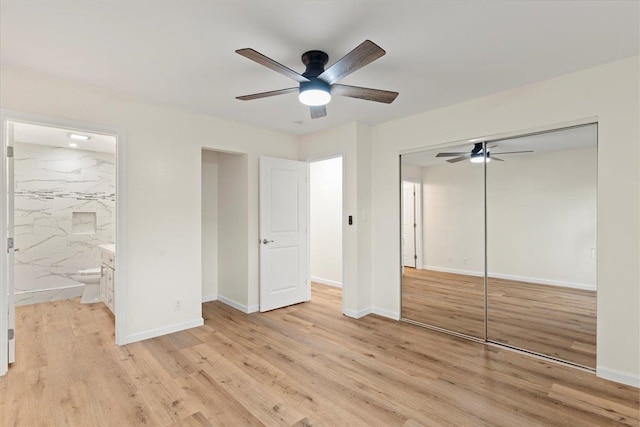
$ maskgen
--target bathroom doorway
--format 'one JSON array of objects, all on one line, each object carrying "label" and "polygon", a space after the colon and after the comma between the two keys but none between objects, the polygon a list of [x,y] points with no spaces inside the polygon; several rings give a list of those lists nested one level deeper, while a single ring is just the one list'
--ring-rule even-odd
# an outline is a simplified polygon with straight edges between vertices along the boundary
[{"label": "bathroom doorway", "polygon": [[78,298],[82,304],[103,302],[100,290],[102,255],[100,245],[115,245],[116,229],[116,152],[116,140],[114,136],[34,124],[15,122],[13,126],[13,151],[14,273],[15,306]]},{"label": "bathroom doorway", "polygon": [[[104,261],[99,245],[108,245],[112,248],[111,265],[116,266],[115,245],[117,237],[122,235],[121,213],[122,207],[117,198],[117,188],[123,184],[123,171],[117,170],[118,158],[123,159],[123,153],[117,153],[118,143],[124,141],[122,131],[32,115],[2,111],[3,141],[3,173],[2,198],[3,202],[2,237],[7,243],[6,255],[2,257],[2,270],[8,273],[3,276],[0,288],[7,297],[0,300],[0,345],[9,351],[0,353],[0,375],[5,374],[9,364],[20,359],[20,351],[15,348],[28,340],[15,326],[15,308],[24,305],[66,300],[71,304],[107,302],[101,293],[101,265]],[[124,341],[124,322],[115,313],[124,311],[124,292],[116,292],[116,274],[111,274],[111,309],[114,313],[116,343]],[[121,295],[119,304],[115,302],[117,293]]]}]

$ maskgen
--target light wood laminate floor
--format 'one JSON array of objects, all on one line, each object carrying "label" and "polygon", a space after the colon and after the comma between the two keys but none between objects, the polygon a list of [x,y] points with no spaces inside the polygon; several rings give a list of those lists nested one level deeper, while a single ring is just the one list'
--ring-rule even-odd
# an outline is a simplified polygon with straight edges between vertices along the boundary
[{"label": "light wood laminate floor", "polygon": [[[489,340],[524,349],[592,368],[596,368],[596,291],[591,291],[493,278],[489,278],[487,301],[487,335]],[[482,277],[409,268],[405,268],[403,276],[402,301],[403,317],[412,320],[484,339],[484,285]]]},{"label": "light wood laminate floor", "polygon": [[341,315],[340,290],[320,285],[313,285],[313,301],[262,314],[245,315],[217,301],[203,304],[205,326],[120,347],[114,345],[113,319],[103,304],[79,305],[79,299],[17,307],[18,361],[0,381],[0,425],[5,426],[222,426],[414,426],[425,425],[476,426],[481,425],[502,426],[568,425],[573,426],[638,425],[639,390],[597,378],[593,374],[373,315],[356,320]]}]

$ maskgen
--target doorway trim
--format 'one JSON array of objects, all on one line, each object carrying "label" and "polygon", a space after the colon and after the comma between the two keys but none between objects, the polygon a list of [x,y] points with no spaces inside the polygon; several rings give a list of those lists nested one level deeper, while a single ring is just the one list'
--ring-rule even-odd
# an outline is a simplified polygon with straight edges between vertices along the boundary
[{"label": "doorway trim", "polygon": [[[125,130],[121,128],[103,126],[74,120],[1,109],[0,118],[2,133],[2,161],[0,167],[0,195],[2,210],[0,225],[0,240],[4,246],[7,238],[8,214],[6,204],[8,195],[6,187],[7,183],[7,130],[9,122],[25,123],[108,135],[116,138],[116,242],[117,246],[116,259],[117,266],[115,280],[116,307],[115,320],[115,344],[121,345],[126,343],[126,300],[125,296],[126,248],[125,242],[126,230],[125,207],[126,194],[125,157]],[[8,285],[6,274],[2,274],[0,278],[0,348],[4,349],[8,344],[8,303],[7,299]],[[0,376],[5,374],[8,369],[7,351],[0,351]],[[0,270],[6,271],[8,258],[4,249],[0,258]]]},{"label": "doorway trim", "polygon": [[[342,150],[339,150],[307,157],[303,161],[307,162],[307,169],[309,178],[307,181],[308,203],[307,216],[308,214],[307,222],[310,227],[310,215],[311,211],[310,206],[310,174],[309,172],[311,163],[338,158],[342,161],[341,168],[342,203],[341,222],[342,270],[341,312],[345,315],[348,310],[345,306],[345,291],[349,285],[347,281],[346,269],[347,265],[346,250],[346,238],[345,240],[347,218],[346,213],[346,195],[345,162],[346,152]],[[310,232],[308,232],[307,251],[308,266],[307,269],[309,283],[311,280],[311,267],[310,269],[311,255],[310,251],[311,245]]]}]

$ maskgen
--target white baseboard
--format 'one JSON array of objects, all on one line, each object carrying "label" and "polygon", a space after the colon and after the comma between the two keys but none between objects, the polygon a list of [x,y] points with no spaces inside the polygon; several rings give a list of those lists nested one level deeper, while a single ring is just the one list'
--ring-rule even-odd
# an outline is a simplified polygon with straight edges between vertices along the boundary
[{"label": "white baseboard", "polygon": [[202,318],[192,320],[171,325],[164,327],[128,335],[125,337],[124,342],[119,344],[122,345],[144,340],[180,331],[204,325],[204,319]]},{"label": "white baseboard", "polygon": [[371,307],[357,311],[351,310],[343,310],[343,314],[349,317],[353,318],[358,319],[370,314],[374,314],[378,315],[395,320],[401,319],[399,313],[381,308]]},{"label": "white baseboard", "polygon": [[342,288],[342,283],[340,282],[313,276],[311,276],[310,279],[313,283],[314,282],[334,287],[341,288]]},{"label": "white baseboard", "polygon": [[203,295],[202,297],[202,301],[203,303],[212,301],[216,301],[218,298],[218,296],[216,295]]},{"label": "white baseboard", "polygon": [[640,376],[625,372],[613,369],[598,366],[596,369],[596,375],[599,377],[620,383],[632,386],[640,389]]},{"label": "white baseboard", "polygon": [[367,308],[365,309],[356,311],[354,310],[349,310],[347,309],[343,310],[343,314],[349,317],[357,319],[361,318],[367,315],[372,313],[372,309],[371,308]]},{"label": "white baseboard", "polygon": [[400,320],[400,314],[397,312],[385,309],[375,307],[373,308],[372,309],[372,313],[380,316],[388,318],[394,320]]},{"label": "white baseboard", "polygon": [[424,265],[422,269],[448,273],[458,274],[465,275],[481,277],[485,274],[482,272],[463,270],[450,268],[427,265]]},{"label": "white baseboard", "polygon": [[[563,287],[586,290],[595,291],[597,287],[594,285],[584,284],[537,278],[533,278],[522,276],[509,275],[489,272],[488,274],[491,278],[495,278],[509,280],[539,284]],[[430,270],[449,273],[459,274],[471,276],[481,277],[485,274],[483,272],[471,271],[441,267],[431,266],[424,266],[423,270]]]},{"label": "white baseboard", "polygon": [[230,306],[246,314],[254,313],[259,311],[259,305],[249,306],[241,304],[229,298],[225,297],[221,295],[218,295],[218,301]]}]

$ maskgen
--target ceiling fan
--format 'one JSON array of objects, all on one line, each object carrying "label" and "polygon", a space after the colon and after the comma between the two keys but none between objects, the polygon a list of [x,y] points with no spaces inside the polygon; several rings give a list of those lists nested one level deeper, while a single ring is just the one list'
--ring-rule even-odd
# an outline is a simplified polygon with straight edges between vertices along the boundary
[{"label": "ceiling fan", "polygon": [[[450,163],[454,163],[466,160],[469,160],[474,163],[484,163],[483,142],[478,142],[474,144],[474,148],[469,152],[446,152],[438,153],[435,157],[454,157],[456,158],[446,160]],[[502,159],[494,156],[493,154],[498,154],[503,155],[525,153],[530,153],[534,151],[530,150],[517,151],[505,152],[492,152],[489,150],[498,146],[494,145],[491,146],[487,145],[486,161],[488,162],[492,160],[501,161],[505,161]]]},{"label": "ceiling fan", "polygon": [[370,40],[366,40],[327,69],[323,69],[329,60],[327,53],[317,50],[312,50],[304,53],[301,59],[306,68],[305,72],[300,74],[252,49],[248,48],[236,50],[237,53],[298,82],[300,86],[236,97],[237,99],[244,101],[297,92],[301,103],[310,106],[311,119],[327,116],[325,105],[331,100],[332,95],[344,96],[389,104],[398,96],[396,92],[337,84],[336,82],[377,59],[383,56],[386,52]]}]

